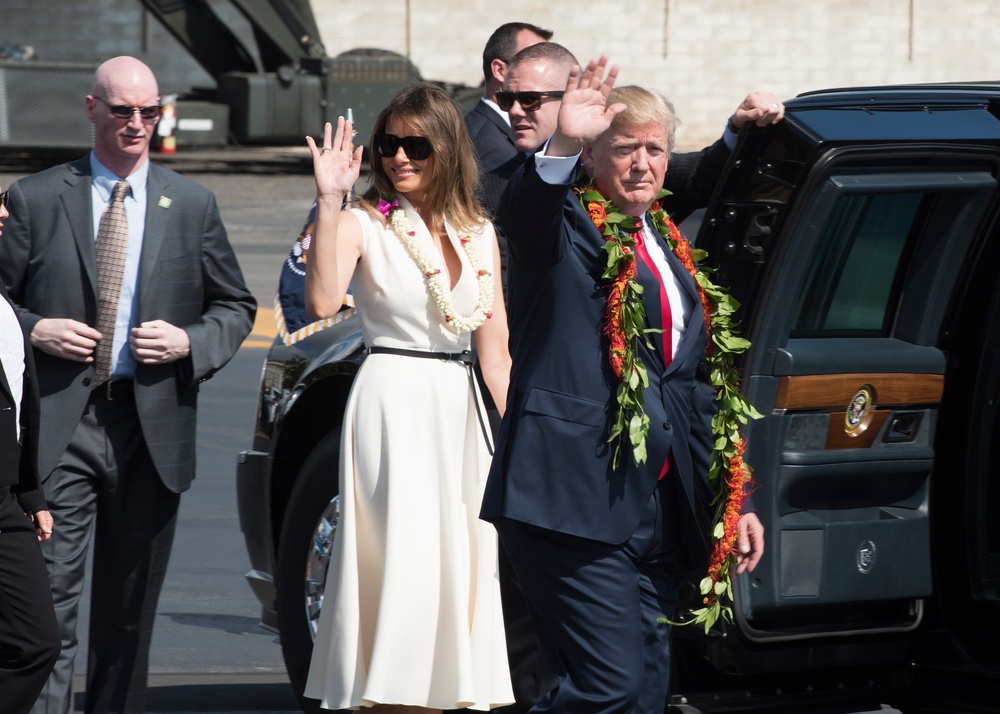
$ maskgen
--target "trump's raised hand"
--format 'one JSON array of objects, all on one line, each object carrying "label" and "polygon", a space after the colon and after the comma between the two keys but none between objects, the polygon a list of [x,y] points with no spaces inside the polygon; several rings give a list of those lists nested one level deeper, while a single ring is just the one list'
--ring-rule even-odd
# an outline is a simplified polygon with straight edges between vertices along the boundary
[{"label": "trump's raised hand", "polygon": [[559,112],[557,128],[544,153],[554,156],[572,156],[594,141],[609,128],[614,117],[626,108],[621,102],[607,107],[607,99],[618,73],[618,65],[612,65],[605,76],[608,60],[606,54],[595,60],[591,60],[586,69],[581,72],[580,67],[574,67],[570,72]]}]

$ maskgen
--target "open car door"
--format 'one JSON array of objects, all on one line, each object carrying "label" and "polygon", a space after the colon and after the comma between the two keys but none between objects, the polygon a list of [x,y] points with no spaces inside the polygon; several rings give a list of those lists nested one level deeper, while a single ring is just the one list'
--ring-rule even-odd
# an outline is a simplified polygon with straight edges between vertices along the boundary
[{"label": "open car door", "polygon": [[1000,188],[1000,87],[937,86],[807,94],[788,103],[783,123],[745,131],[702,225],[697,244],[708,251],[720,282],[742,302],[742,331],[754,344],[741,363],[743,392],[765,417],[746,426],[747,460],[755,470],[755,503],[766,530],[766,553],[754,573],[736,578],[735,624],[707,637],[679,627],[675,639],[681,661],[675,703],[720,710],[756,691],[773,699],[845,698],[857,694],[910,707],[904,711],[996,711],[1000,668],[995,644],[1000,636],[1000,480],[997,402],[1000,397]]}]

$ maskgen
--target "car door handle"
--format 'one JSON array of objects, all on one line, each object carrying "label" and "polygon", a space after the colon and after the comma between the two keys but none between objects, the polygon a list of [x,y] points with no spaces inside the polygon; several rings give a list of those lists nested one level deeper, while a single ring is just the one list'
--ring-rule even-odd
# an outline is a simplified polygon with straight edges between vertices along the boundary
[{"label": "car door handle", "polygon": [[906,412],[895,414],[892,416],[883,438],[883,442],[888,443],[898,443],[913,442],[916,438],[923,420],[923,412]]}]

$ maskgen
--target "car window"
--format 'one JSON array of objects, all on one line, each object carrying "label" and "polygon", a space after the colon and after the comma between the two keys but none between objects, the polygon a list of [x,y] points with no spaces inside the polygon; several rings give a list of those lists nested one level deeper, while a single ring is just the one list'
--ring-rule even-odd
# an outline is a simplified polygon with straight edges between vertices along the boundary
[{"label": "car window", "polygon": [[891,323],[894,287],[900,283],[897,278],[905,269],[906,247],[927,196],[922,192],[909,193],[841,196],[838,200],[826,225],[798,305],[793,336],[821,336],[825,334],[884,334]]}]

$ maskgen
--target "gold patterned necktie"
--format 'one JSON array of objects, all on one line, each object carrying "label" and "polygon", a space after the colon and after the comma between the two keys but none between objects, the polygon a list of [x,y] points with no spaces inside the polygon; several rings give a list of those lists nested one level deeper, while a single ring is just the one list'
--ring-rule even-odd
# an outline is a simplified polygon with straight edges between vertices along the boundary
[{"label": "gold patterned necktie", "polygon": [[110,380],[112,369],[112,349],[128,240],[128,227],[124,199],[130,193],[130,184],[125,180],[119,180],[114,187],[111,201],[101,218],[96,245],[96,260],[98,272],[98,314],[96,328],[102,335],[95,352],[96,375],[93,387],[97,387]]}]

